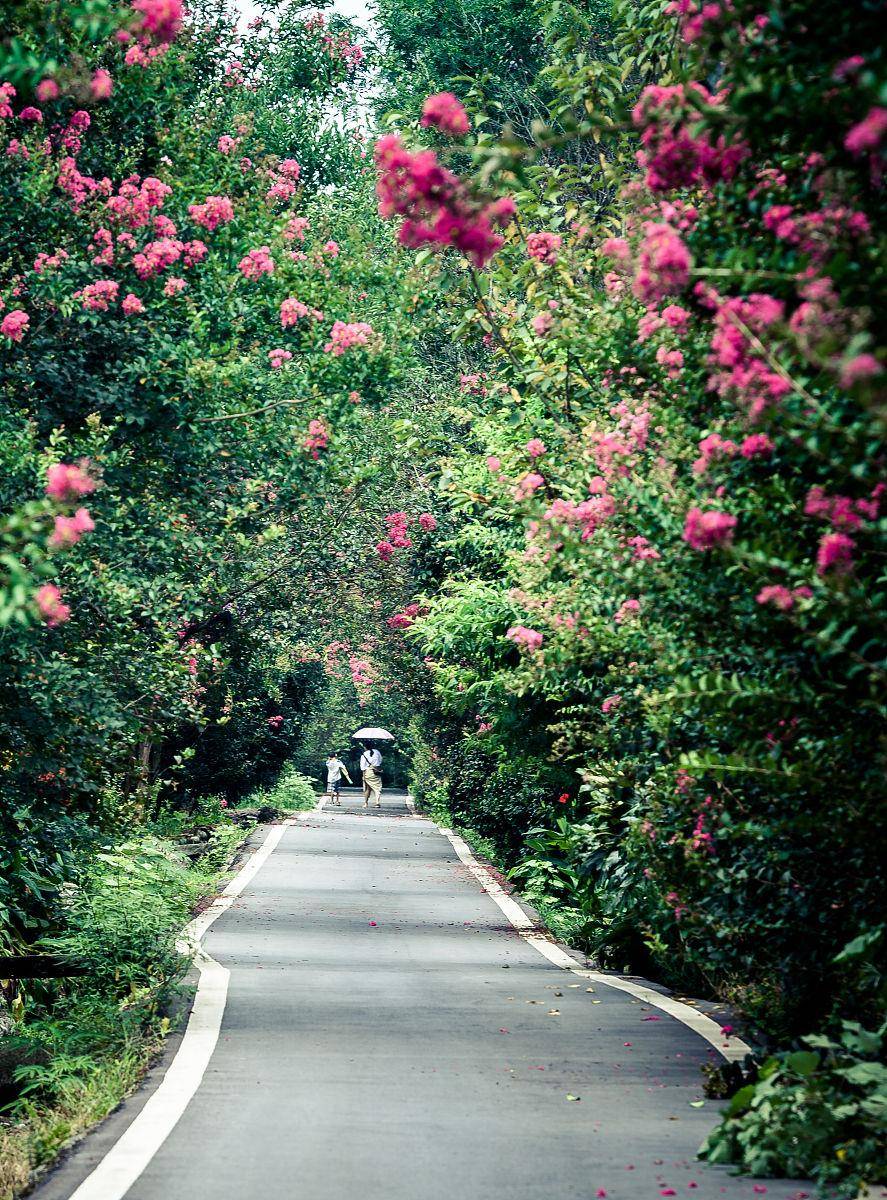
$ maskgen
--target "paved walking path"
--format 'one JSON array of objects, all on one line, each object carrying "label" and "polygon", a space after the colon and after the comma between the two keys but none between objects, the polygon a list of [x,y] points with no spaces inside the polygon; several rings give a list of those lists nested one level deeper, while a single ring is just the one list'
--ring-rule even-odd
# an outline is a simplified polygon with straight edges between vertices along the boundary
[{"label": "paved walking path", "polygon": [[[519,936],[432,822],[410,816],[402,798],[386,796],[383,811],[366,814],[356,797],[346,797],[342,808],[327,808],[292,825],[252,881],[203,938],[205,951],[231,971],[220,1037],[201,1084],[179,1122],[126,1195],[134,1200],[588,1200],[604,1193],[613,1200],[640,1200],[662,1196],[753,1197],[753,1182],[694,1162],[693,1153],[717,1116],[717,1104],[691,1107],[702,1098],[699,1067],[717,1053],[689,1027],[617,990],[588,982],[551,964]],[[67,1200],[144,1102],[138,1094],[35,1193],[39,1200]],[[798,1196],[799,1185],[767,1182],[770,1200]]]}]

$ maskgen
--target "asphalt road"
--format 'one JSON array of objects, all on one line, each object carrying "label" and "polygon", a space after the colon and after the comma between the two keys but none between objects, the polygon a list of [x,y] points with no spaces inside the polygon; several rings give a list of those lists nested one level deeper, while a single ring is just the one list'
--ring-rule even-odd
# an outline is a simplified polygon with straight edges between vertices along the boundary
[{"label": "asphalt road", "polygon": [[[552,965],[519,936],[431,822],[409,816],[402,798],[386,797],[383,812],[366,814],[355,798],[291,827],[244,892],[207,932],[203,947],[232,973],[220,1036],[201,1084],[181,1119],[127,1195],[132,1200],[561,1200],[641,1200],[663,1196],[793,1198],[810,1192],[797,1183],[758,1183],[694,1162],[696,1148],[717,1117],[718,1104],[702,1100],[700,1066],[717,1053],[685,1025],[615,989],[587,982]],[[34,1194],[40,1200],[68,1198],[145,1100],[138,1094]]]}]

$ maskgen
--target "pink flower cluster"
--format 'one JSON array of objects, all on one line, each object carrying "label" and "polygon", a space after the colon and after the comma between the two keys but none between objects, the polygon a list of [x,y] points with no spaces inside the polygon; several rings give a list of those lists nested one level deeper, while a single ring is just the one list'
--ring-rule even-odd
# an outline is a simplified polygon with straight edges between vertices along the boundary
[{"label": "pink flower cluster", "polygon": [[348,323],[337,320],[332,327],[329,340],[324,346],[324,351],[335,356],[340,356],[350,349],[359,346],[367,346],[374,335],[374,331],[371,325],[365,322],[356,322]]},{"label": "pink flower cluster", "polygon": [[665,296],[677,293],[687,287],[692,261],[687,245],[670,224],[658,222],[646,222],[643,228],[644,237],[638,252],[638,260],[633,283],[633,292],[645,305],[653,304]]},{"label": "pink flower cluster", "polygon": [[180,27],[182,16],[182,0],[131,0],[131,7],[140,17],[138,32],[159,42],[166,43],[171,42],[176,36]]},{"label": "pink flower cluster", "polygon": [[680,336],[686,333],[690,316],[687,310],[677,305],[669,304],[659,314],[655,309],[651,309],[639,319],[637,341],[643,342],[659,331],[666,328],[670,329]]},{"label": "pink flower cluster", "polygon": [[757,603],[761,605],[769,604],[781,611],[786,612],[791,610],[798,599],[811,598],[812,594],[810,587],[802,586],[790,589],[783,585],[769,585],[762,588],[755,597]]},{"label": "pink flower cluster", "polygon": [[14,343],[20,343],[23,339],[30,322],[30,318],[27,312],[21,309],[14,309],[7,312],[0,323],[0,333]]},{"label": "pink flower cluster", "polygon": [[699,110],[688,98],[687,87],[695,92],[697,100],[709,107],[723,107],[725,96],[720,93],[713,94],[700,84],[696,82],[686,85],[680,84],[672,86],[653,85],[646,87],[631,114],[635,126],[643,130],[641,137],[642,149],[637,152],[638,163],[646,172],[645,182],[651,191],[665,191],[711,185],[719,181],[732,179],[739,165],[748,153],[747,147],[739,142],[728,144],[722,134],[714,141],[710,132],[698,129],[702,122]]},{"label": "pink flower cluster", "polygon": [[505,636],[520,648],[530,652],[536,651],[543,645],[544,635],[540,632],[522,625],[516,625],[509,628]]},{"label": "pink flower cluster", "polygon": [[280,323],[283,328],[288,328],[296,324],[299,320],[310,316],[315,320],[322,320],[324,314],[319,310],[310,308],[294,297],[288,297],[280,304]]},{"label": "pink flower cluster", "polygon": [[270,248],[266,245],[251,249],[238,263],[238,267],[244,278],[250,281],[257,281],[265,274],[274,274],[275,264],[270,252]]},{"label": "pink flower cluster", "polygon": [[49,628],[53,628],[69,619],[71,612],[70,607],[62,602],[60,589],[54,585],[48,583],[41,586],[35,594],[35,601],[41,618]]},{"label": "pink flower cluster", "polygon": [[868,498],[854,499],[839,495],[827,495],[820,486],[813,486],[806,496],[804,514],[828,521],[834,532],[827,533],[820,539],[816,562],[817,572],[822,576],[832,571],[838,574],[847,574],[852,568],[856,544],[847,531],[857,531],[868,521],[875,521],[878,516],[881,496],[885,493],[885,485],[879,484]]},{"label": "pink flower cluster", "polygon": [[815,485],[809,490],[805,500],[804,514],[828,521],[835,529],[857,530],[867,521],[875,521],[878,517],[881,497],[885,491],[885,486],[881,483],[873,491],[869,498],[852,499],[841,495],[828,495],[821,486]]},{"label": "pink flower cluster", "polygon": [[75,297],[79,298],[84,309],[95,312],[107,312],[112,304],[116,302],[119,291],[119,284],[113,280],[99,280],[93,283],[85,285],[83,289],[75,293]]},{"label": "pink flower cluster", "polygon": [[315,418],[309,421],[308,432],[303,442],[303,446],[314,459],[318,459],[321,451],[327,449],[329,442],[329,431],[323,420]]},{"label": "pink flower cluster", "polygon": [[71,502],[96,490],[96,485],[83,466],[63,463],[57,463],[50,466],[47,471],[46,495],[56,502],[62,504]]},{"label": "pink flower cluster", "polygon": [[53,549],[65,549],[77,543],[84,533],[90,532],[95,528],[94,523],[87,509],[79,507],[72,516],[56,515],[53,530],[48,540],[48,545]]},{"label": "pink flower cluster", "polygon": [[425,100],[422,111],[421,125],[427,127],[434,126],[450,136],[463,136],[469,132],[470,125],[467,112],[454,94],[450,92],[442,92],[431,96]]},{"label": "pink flower cluster", "polygon": [[631,598],[624,601],[614,615],[614,623],[621,624],[640,613],[641,606],[639,599]]},{"label": "pink flower cluster", "polygon": [[428,610],[422,608],[416,603],[410,603],[401,610],[395,613],[387,619],[387,625],[393,629],[404,629],[413,625],[417,619]]},{"label": "pink flower cluster", "polygon": [[231,222],[234,218],[234,209],[231,200],[226,196],[210,195],[201,203],[195,203],[188,206],[188,213],[195,222],[213,233],[219,225]]},{"label": "pink flower cluster", "polygon": [[310,229],[310,222],[306,217],[294,216],[289,219],[282,235],[285,241],[304,241],[307,229]]},{"label": "pink flower cluster", "polygon": [[640,536],[635,536],[626,540],[626,545],[631,547],[633,559],[637,561],[653,561],[661,559],[661,554],[650,543],[647,538]]},{"label": "pink flower cluster", "polygon": [[686,515],[683,533],[683,539],[696,551],[707,551],[720,546],[728,545],[732,540],[737,521],[735,517],[726,513],[712,510],[704,512],[697,507],[692,507]]},{"label": "pink flower cluster", "polygon": [[171,187],[154,177],[146,177],[142,181],[138,175],[131,175],[120,184],[116,194],[109,196],[105,206],[111,218],[119,224],[133,230],[144,227],[151,222],[154,211],[162,208],[166,199],[172,192]]},{"label": "pink flower cluster", "polygon": [[708,385],[720,395],[734,395],[747,409],[751,420],[757,420],[769,408],[781,401],[791,389],[791,384],[758,353],[748,334],[758,337],[771,326],[784,320],[784,303],[766,294],[754,293],[747,296],[722,300],[719,296],[712,300],[716,307],[709,363],[716,368]]},{"label": "pink flower cluster", "polygon": [[374,158],[378,173],[377,188],[380,214],[385,218],[403,217],[399,237],[402,244],[414,248],[430,244],[458,249],[478,268],[483,267],[505,240],[495,230],[508,224],[514,212],[514,205],[510,197],[488,202],[477,198],[460,179],[441,165],[432,150],[409,152],[396,135],[388,135],[376,142]]},{"label": "pink flower cluster", "polygon": [[287,158],[279,162],[269,173],[269,187],[266,193],[266,200],[289,202],[296,195],[301,169],[300,165],[295,159]]},{"label": "pink flower cluster", "polygon": [[527,252],[530,257],[544,264],[552,264],[556,262],[562,243],[562,237],[554,233],[542,231],[530,234],[527,239]]},{"label": "pink flower cluster", "polygon": [[431,513],[423,512],[418,516],[418,523],[424,532],[429,533],[437,529],[437,519]]}]

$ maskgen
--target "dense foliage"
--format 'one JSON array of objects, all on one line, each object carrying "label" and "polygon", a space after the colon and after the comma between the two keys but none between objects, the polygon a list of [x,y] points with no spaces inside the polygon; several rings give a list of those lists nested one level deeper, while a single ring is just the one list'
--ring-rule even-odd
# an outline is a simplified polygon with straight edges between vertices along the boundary
[{"label": "dense foliage", "polygon": [[[547,732],[523,774],[530,780],[539,757],[572,768],[573,786],[548,792],[553,815],[535,832],[523,879],[589,915],[596,954],[732,1000],[765,1038],[778,1043],[843,1019],[875,1030],[883,1015],[883,906],[876,880],[886,850],[881,812],[884,759],[883,355],[884,267],[882,164],[886,128],[874,10],[798,3],[622,7],[607,45],[587,26],[558,44],[544,76],[555,95],[529,141],[513,131],[494,136],[451,95],[428,102],[420,125],[434,129],[438,153],[418,148],[420,129],[377,144],[380,204],[451,304],[451,324],[463,337],[462,397],[468,434],[442,464],[441,491],[454,513],[448,568],[407,631],[431,671],[441,707],[464,731],[435,748],[438,782],[456,801],[475,755],[505,765],[524,752],[518,729]],[[866,1136],[850,1109],[835,1173],[884,1174],[884,1143]],[[753,1123],[730,1147],[750,1169],[815,1170],[823,1159],[822,1142],[776,1157],[754,1155]],[[840,948],[863,939],[868,972],[848,971]],[[471,822],[484,825],[491,787],[477,787]],[[828,21],[829,55],[802,30]],[[793,1060],[767,1069],[768,1087],[791,1077]],[[512,810],[502,810],[499,843],[513,846]],[[877,1036],[861,1037],[862,1054],[877,1057]],[[774,1138],[794,1144],[777,1120]]]}]

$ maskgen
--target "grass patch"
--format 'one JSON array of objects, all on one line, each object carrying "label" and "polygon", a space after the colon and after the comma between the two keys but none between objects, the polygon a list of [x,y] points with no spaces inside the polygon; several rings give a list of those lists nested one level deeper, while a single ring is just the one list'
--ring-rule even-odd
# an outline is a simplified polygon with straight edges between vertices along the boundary
[{"label": "grass patch", "polygon": [[8,1036],[0,1040],[0,1090],[5,1106],[0,1116],[0,1200],[12,1200],[34,1182],[35,1175],[67,1144],[106,1116],[138,1083],[169,1031],[168,1005],[189,965],[174,943],[198,901],[216,892],[220,875],[248,830],[231,821],[217,801],[205,804],[194,814],[169,813],[135,836],[106,847],[86,861],[59,901],[56,930],[39,947],[76,966],[85,973],[51,981],[32,981],[17,994],[11,1007],[16,1019]]},{"label": "grass patch", "polygon": [[256,789],[237,805],[237,811],[258,810],[265,807],[273,808],[281,812],[291,812],[304,811],[314,808],[317,802],[317,796],[311,779],[289,765],[284,767],[280,774],[273,784]]}]

